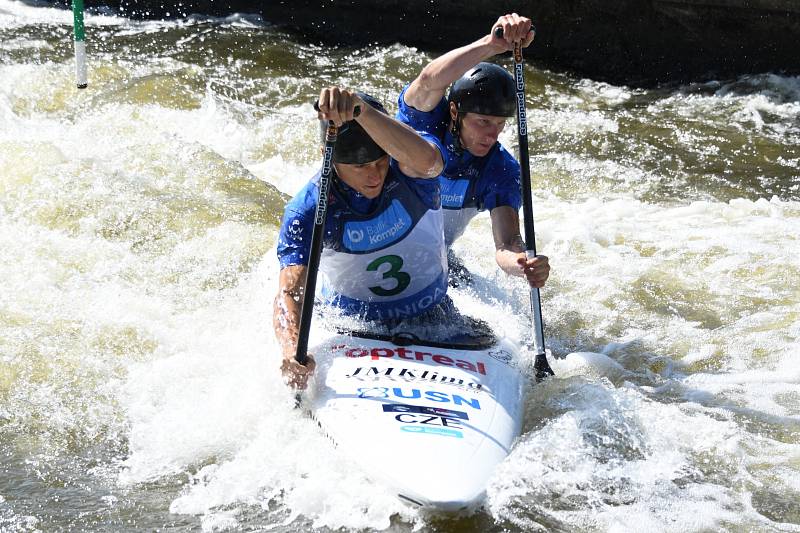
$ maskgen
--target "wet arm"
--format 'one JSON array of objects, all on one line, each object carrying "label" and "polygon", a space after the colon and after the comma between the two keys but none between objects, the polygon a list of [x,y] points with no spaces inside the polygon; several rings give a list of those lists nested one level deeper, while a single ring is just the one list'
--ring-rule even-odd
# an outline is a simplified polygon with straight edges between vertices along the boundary
[{"label": "wet arm", "polygon": [[[387,115],[376,110],[364,102],[353,91],[336,87],[322,88],[318,102],[319,110],[318,117],[322,120],[332,120],[337,126],[355,119],[376,143],[390,156],[398,162],[401,171],[408,176],[418,178],[435,178],[443,171],[444,162],[438,148],[423,138],[410,127]],[[355,118],[355,106],[360,108],[360,114]]]},{"label": "wet arm", "polygon": [[304,293],[307,267],[302,265],[293,265],[282,268],[279,275],[279,289],[274,301],[273,326],[276,337],[281,347],[283,359],[292,359],[296,353],[303,297]]},{"label": "wet arm", "polygon": [[[488,59],[495,55],[512,50],[514,40],[524,35],[523,46],[527,46],[533,41],[533,34],[529,33],[531,26],[531,20],[514,14],[501,16],[491,28],[489,34],[465,46],[453,50],[430,62],[410,85],[404,94],[405,103],[420,111],[429,112],[438,105],[450,85],[459,78],[468,70],[480,62]],[[504,37],[495,37],[494,32],[496,27],[504,27]]]},{"label": "wet arm", "polygon": [[526,247],[520,233],[518,213],[512,208],[508,206],[500,206],[493,209],[490,214],[491,218],[493,235],[496,249],[496,261],[499,267],[509,275],[526,278],[530,285],[536,287],[542,287],[548,278],[550,269],[548,258],[540,255],[531,259],[526,258]]},{"label": "wet arm", "polygon": [[423,138],[411,128],[395,119],[377,111],[365,104],[364,110],[356,119],[378,145],[382,147],[388,154],[398,162],[401,171],[408,176],[422,178],[436,178],[442,171],[444,166],[442,156],[438,148]]}]

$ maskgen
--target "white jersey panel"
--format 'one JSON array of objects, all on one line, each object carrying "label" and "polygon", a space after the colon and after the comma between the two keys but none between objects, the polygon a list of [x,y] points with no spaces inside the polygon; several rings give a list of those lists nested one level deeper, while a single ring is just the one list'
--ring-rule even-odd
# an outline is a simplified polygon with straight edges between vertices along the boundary
[{"label": "white jersey panel", "polygon": [[445,234],[445,241],[448,248],[452,246],[453,242],[459,238],[464,232],[468,224],[479,212],[477,208],[473,207],[468,207],[460,209],[442,209],[444,222]]},{"label": "white jersey panel", "polygon": [[442,210],[428,210],[404,239],[388,247],[372,252],[357,254],[337,252],[329,248],[324,249],[320,266],[323,295],[327,297],[339,296],[372,304],[379,304],[404,300],[417,296],[419,300],[428,295],[434,281],[446,277],[447,267],[445,248],[443,244],[443,224]]}]

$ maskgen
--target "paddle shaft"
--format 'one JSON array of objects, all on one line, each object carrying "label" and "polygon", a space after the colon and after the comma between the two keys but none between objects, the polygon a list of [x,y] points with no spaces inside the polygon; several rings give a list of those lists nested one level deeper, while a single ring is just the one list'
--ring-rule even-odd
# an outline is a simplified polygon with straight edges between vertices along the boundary
[{"label": "paddle shaft", "polygon": [[328,204],[328,192],[333,172],[332,157],[339,128],[330,120],[326,132],[321,175],[319,182],[319,191],[311,240],[311,247],[305,282],[295,359],[301,364],[305,365],[307,361],[308,340],[313,312],[316,284],[324,234],[324,225]]},{"label": "paddle shaft", "polygon": [[84,7],[84,0],[73,0],[72,4],[73,8],[74,34],[74,46],[76,62],[76,82],[77,88],[82,89],[88,87],[87,76],[86,49],[85,44]]},{"label": "paddle shaft", "polygon": [[[516,42],[514,48],[514,75],[516,87],[519,158],[519,162],[521,166],[521,178],[523,209],[523,217],[526,251],[527,258],[532,258],[536,256],[536,249],[531,185],[525,97],[524,68],[521,42]],[[539,288],[530,287],[530,303],[533,320],[533,342],[536,355],[534,365],[537,381],[554,374],[547,360],[546,353],[542,317],[540,293]],[[497,28],[494,35],[502,37],[502,28]]]}]

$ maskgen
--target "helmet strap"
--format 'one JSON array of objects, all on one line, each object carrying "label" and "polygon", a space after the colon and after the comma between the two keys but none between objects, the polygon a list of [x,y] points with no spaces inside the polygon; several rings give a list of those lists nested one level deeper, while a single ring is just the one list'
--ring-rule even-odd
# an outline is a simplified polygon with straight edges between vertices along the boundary
[{"label": "helmet strap", "polygon": [[460,139],[461,121],[462,113],[458,112],[455,119],[451,123],[450,132],[453,138],[454,153],[457,157],[461,157],[463,155],[464,149]]}]

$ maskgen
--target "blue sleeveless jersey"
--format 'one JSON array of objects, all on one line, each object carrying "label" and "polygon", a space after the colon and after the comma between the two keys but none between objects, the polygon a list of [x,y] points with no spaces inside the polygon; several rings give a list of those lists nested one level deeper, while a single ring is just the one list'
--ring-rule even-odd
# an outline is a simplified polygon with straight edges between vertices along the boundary
[{"label": "blue sleeveless jersey", "polygon": [[[444,298],[447,286],[447,268],[438,180],[410,178],[401,173],[395,161],[391,159],[389,170],[381,195],[370,201],[335,178],[331,184],[319,273],[320,291],[323,301],[340,308],[348,315],[355,315],[367,320],[386,320],[417,316],[429,310]],[[292,265],[308,265],[319,181],[319,172],[300,193],[287,204],[279,236],[277,250],[281,268]]]},{"label": "blue sleeveless jersey", "polygon": [[404,96],[409,86],[405,86],[398,99],[398,111],[396,118],[418,131],[426,132],[439,138],[447,151],[448,161],[444,171],[439,178],[444,212],[445,234],[446,244],[448,248],[461,235],[472,218],[480,211],[490,210],[500,206],[510,206],[517,211],[522,206],[521,195],[520,166],[516,159],[498,142],[485,157],[476,157],[464,150],[461,156],[456,155],[453,136],[447,128],[450,118],[447,101],[443,98],[431,112],[422,112],[405,103]]}]

